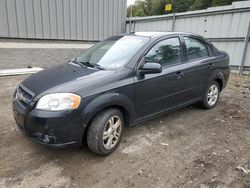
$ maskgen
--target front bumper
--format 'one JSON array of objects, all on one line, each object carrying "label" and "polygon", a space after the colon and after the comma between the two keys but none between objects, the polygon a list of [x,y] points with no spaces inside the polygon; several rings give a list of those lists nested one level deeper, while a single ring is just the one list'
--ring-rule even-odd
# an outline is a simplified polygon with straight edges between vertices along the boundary
[{"label": "front bumper", "polygon": [[81,113],[76,110],[72,111],[67,111],[51,112],[39,110],[32,108],[28,106],[26,107],[21,104],[17,99],[13,98],[13,112],[14,116],[17,126],[23,135],[27,136],[31,140],[35,142],[51,148],[57,149],[72,146],[79,146],[82,144],[82,140],[84,132],[86,126],[82,123]]}]

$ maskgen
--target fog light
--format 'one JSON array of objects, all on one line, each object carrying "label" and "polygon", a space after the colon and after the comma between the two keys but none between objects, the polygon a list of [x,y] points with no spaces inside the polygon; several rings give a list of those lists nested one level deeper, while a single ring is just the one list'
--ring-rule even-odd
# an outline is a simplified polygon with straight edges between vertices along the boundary
[{"label": "fog light", "polygon": [[46,135],[45,133],[44,137],[43,142],[49,144],[50,143],[54,143],[55,141],[55,137],[54,136]]}]

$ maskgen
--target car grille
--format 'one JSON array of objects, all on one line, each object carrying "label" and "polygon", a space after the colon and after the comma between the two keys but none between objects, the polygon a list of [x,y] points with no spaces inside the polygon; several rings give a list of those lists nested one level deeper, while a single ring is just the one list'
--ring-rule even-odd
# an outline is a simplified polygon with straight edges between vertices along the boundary
[{"label": "car grille", "polygon": [[25,107],[27,107],[30,103],[33,97],[33,95],[29,92],[21,85],[19,85],[19,87],[17,89],[16,93],[16,97],[19,102],[19,103]]}]

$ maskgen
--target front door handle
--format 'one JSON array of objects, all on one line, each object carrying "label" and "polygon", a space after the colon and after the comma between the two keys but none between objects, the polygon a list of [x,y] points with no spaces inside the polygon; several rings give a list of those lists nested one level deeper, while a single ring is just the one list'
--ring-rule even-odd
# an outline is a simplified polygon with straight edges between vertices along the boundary
[{"label": "front door handle", "polygon": [[175,77],[178,79],[179,79],[185,74],[181,71],[179,71],[175,73]]},{"label": "front door handle", "polygon": [[214,70],[214,63],[209,63],[208,68],[212,70],[213,68]]}]

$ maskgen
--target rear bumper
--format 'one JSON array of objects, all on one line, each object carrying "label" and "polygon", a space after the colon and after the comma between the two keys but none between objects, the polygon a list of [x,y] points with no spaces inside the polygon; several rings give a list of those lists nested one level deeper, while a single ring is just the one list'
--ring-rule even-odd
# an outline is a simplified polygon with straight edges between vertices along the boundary
[{"label": "rear bumper", "polygon": [[82,143],[82,138],[84,133],[85,127],[81,122],[83,122],[81,118],[80,112],[76,111],[70,111],[52,112],[37,110],[36,109],[30,110],[24,107],[20,104],[18,100],[13,99],[13,112],[14,116],[17,126],[22,134],[32,141],[39,144],[46,146],[50,148],[57,149],[75,146],[80,146]]},{"label": "rear bumper", "polygon": [[229,68],[225,71],[224,72],[223,76],[224,74],[224,76],[222,88],[223,89],[226,87],[230,76],[230,68]]}]

